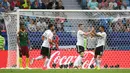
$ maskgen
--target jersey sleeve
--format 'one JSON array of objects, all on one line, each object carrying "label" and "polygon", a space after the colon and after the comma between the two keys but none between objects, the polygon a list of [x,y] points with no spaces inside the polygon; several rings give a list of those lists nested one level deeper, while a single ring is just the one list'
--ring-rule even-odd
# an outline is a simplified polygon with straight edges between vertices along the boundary
[{"label": "jersey sleeve", "polygon": [[80,36],[81,35],[86,34],[82,31],[79,31]]},{"label": "jersey sleeve", "polygon": [[105,36],[106,38],[106,33],[97,33],[97,35],[99,35],[104,38]]},{"label": "jersey sleeve", "polygon": [[42,36],[46,37],[47,39],[47,32],[45,31]]}]

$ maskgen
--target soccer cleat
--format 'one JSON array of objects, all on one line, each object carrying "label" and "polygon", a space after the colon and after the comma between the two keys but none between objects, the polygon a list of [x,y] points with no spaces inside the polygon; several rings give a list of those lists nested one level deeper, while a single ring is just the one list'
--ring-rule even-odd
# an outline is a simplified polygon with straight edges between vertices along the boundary
[{"label": "soccer cleat", "polygon": [[100,67],[97,66],[93,69],[100,70]]},{"label": "soccer cleat", "polygon": [[100,67],[97,67],[97,70],[100,70]]},{"label": "soccer cleat", "polygon": [[42,70],[47,70],[47,67],[42,67]]},{"label": "soccer cleat", "polygon": [[21,70],[23,70],[27,68],[20,67]]},{"label": "soccer cleat", "polygon": [[25,68],[27,69],[31,69],[33,68],[27,67]]},{"label": "soccer cleat", "polygon": [[93,69],[97,69],[99,67],[97,66]]},{"label": "soccer cleat", "polygon": [[74,66],[74,69],[78,69],[78,66]]},{"label": "soccer cleat", "polygon": [[34,62],[34,59],[33,57],[30,63],[31,66]]}]

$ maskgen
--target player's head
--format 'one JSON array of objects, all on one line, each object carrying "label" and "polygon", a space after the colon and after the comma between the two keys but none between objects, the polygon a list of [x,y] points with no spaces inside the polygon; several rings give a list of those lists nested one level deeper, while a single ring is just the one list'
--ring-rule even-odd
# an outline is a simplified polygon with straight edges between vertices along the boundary
[{"label": "player's head", "polygon": [[78,24],[78,27],[81,31],[83,28],[83,24]]},{"label": "player's head", "polygon": [[53,24],[49,24],[48,26],[48,30],[49,29],[52,31],[54,31],[54,25]]},{"label": "player's head", "polygon": [[20,29],[24,31],[25,30],[25,26],[23,24],[22,26],[21,24]]},{"label": "player's head", "polygon": [[56,35],[56,30],[55,31],[54,29],[53,34]]},{"label": "player's head", "polygon": [[105,31],[105,27],[104,26],[100,26],[99,29],[100,32],[104,32]]}]

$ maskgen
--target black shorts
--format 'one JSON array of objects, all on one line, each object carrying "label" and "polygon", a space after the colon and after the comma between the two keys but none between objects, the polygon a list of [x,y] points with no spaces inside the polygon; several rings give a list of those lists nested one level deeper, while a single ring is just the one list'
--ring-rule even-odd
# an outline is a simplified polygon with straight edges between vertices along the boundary
[{"label": "black shorts", "polygon": [[103,53],[104,46],[98,46],[100,47],[96,47],[95,54],[96,55],[102,55]]},{"label": "black shorts", "polygon": [[77,45],[76,47],[77,49],[78,54],[79,53],[84,52],[84,47],[82,46]]},{"label": "black shorts", "polygon": [[40,54],[44,56],[48,56],[46,57],[50,58],[51,52],[50,48],[44,47],[42,47],[41,52]]},{"label": "black shorts", "polygon": [[86,50],[91,51],[92,51],[96,48],[89,48]]}]

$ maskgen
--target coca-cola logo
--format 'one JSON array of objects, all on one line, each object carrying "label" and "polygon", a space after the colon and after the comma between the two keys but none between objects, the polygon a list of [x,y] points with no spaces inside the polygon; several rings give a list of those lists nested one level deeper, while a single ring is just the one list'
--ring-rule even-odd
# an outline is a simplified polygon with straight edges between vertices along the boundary
[{"label": "coca-cola logo", "polygon": [[[48,65],[47,66],[48,68],[52,68],[52,63],[56,63],[57,65],[58,68],[59,66],[60,65],[64,65],[65,63],[65,65],[70,63],[70,62],[74,63],[77,57],[79,56],[77,52],[75,51],[55,51],[57,52],[53,52],[49,61]],[[91,51],[86,51],[84,52],[83,63],[82,68],[89,68],[91,64],[95,63],[94,62],[94,53]]]}]

